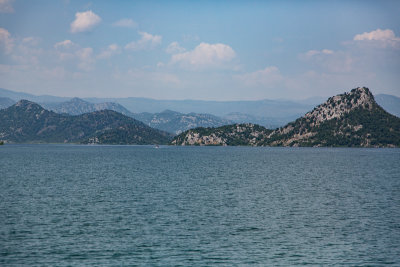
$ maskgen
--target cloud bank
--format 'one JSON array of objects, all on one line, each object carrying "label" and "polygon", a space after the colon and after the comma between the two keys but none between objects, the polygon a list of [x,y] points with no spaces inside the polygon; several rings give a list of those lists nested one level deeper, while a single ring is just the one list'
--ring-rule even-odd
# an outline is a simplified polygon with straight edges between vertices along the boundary
[{"label": "cloud bank", "polygon": [[400,38],[395,36],[395,34],[392,30],[388,29],[384,30],[379,29],[369,32],[365,32],[361,34],[358,34],[354,36],[353,40],[359,42],[363,41],[376,42],[380,44],[385,47],[389,46],[394,47],[400,48]]},{"label": "cloud bank", "polygon": [[125,46],[125,49],[130,50],[137,51],[142,50],[155,48],[157,46],[161,44],[162,40],[162,36],[158,35],[153,35],[149,33],[145,32],[139,32],[140,36],[141,34],[141,38],[140,40],[129,43]]},{"label": "cloud bank", "polygon": [[201,69],[209,67],[228,67],[228,63],[232,61],[236,56],[235,52],[229,45],[219,43],[215,44],[201,43],[191,51],[176,54],[172,55],[171,64],[178,64],[184,67],[192,68],[197,69]]},{"label": "cloud bank", "polygon": [[186,49],[180,46],[178,42],[173,42],[171,43],[170,43],[166,49],[166,51],[168,54],[172,54],[181,53],[186,51]]},{"label": "cloud bank", "polygon": [[14,44],[10,34],[6,29],[2,28],[0,28],[0,46],[6,54],[8,54],[12,52]]}]

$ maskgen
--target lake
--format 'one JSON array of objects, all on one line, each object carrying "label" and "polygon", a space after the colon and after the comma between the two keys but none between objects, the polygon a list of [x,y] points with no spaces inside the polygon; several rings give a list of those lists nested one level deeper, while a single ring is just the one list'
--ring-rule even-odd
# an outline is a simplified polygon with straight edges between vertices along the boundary
[{"label": "lake", "polygon": [[3,145],[0,149],[0,266],[36,265],[65,266],[88,265],[108,266],[112,265],[165,266],[230,266],[257,265],[282,266],[305,265],[400,266],[400,149],[312,148],[195,147],[111,146],[50,145]]}]

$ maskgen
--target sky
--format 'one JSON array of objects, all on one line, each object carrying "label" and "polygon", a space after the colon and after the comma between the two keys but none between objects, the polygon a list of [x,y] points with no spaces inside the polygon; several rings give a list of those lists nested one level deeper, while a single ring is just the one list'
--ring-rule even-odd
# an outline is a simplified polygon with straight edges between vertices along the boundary
[{"label": "sky", "polygon": [[74,1],[58,0],[44,1],[0,0],[0,87],[14,91],[72,97],[143,97],[161,99],[236,100],[285,99],[299,100],[314,97],[327,97],[338,94],[359,86],[369,87],[374,94],[384,93],[400,96],[400,1]]}]

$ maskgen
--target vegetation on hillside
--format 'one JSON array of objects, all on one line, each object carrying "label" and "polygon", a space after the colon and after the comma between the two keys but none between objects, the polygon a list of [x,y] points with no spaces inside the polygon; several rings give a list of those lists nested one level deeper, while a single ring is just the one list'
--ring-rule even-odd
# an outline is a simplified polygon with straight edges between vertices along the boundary
[{"label": "vegetation on hillside", "polygon": [[318,106],[304,116],[288,124],[284,127],[271,131],[267,130],[261,126],[253,125],[251,127],[244,125],[243,133],[239,134],[235,130],[238,125],[232,125],[216,128],[198,128],[182,133],[173,140],[172,144],[181,145],[189,145],[194,144],[207,145],[200,140],[207,140],[208,137],[212,136],[214,140],[221,140],[220,145],[244,145],[267,146],[335,146],[358,147],[400,147],[400,118],[389,114],[376,103],[372,94],[368,88],[357,88],[348,93],[329,98],[328,101]]},{"label": "vegetation on hillside", "polygon": [[135,131],[136,140],[140,140],[140,144],[151,144],[158,140],[158,143],[167,143],[168,134],[149,127],[138,121],[114,111],[108,110],[97,111],[76,116],[55,113],[44,109],[39,105],[29,101],[23,100],[6,109],[0,111],[0,137],[8,142],[19,143],[78,143],[112,129],[116,129],[123,126]]}]

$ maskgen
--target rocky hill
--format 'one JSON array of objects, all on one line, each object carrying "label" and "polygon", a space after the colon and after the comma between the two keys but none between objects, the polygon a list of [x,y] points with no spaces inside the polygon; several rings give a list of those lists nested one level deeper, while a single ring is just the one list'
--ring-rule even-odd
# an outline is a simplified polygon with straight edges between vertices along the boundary
[{"label": "rocky hill", "polygon": [[215,128],[202,128],[202,127],[189,130],[175,137],[171,144],[176,145],[218,145],[229,146],[239,145],[250,146],[248,145],[254,146],[258,145],[266,136],[272,132],[272,130],[269,130],[264,127],[258,125],[252,124],[234,124]]},{"label": "rocky hill", "polygon": [[[268,132],[258,127],[258,137],[254,140],[252,137],[243,141],[242,145],[269,146],[343,146],[366,147],[400,147],[400,118],[389,114],[376,103],[372,94],[367,87],[359,87],[346,93],[329,98],[326,102],[314,108],[314,109],[295,121],[288,124],[284,127]],[[212,136],[216,140],[222,139],[223,136],[236,135],[228,126],[226,132],[215,129],[208,129],[206,133],[201,129],[195,129],[184,133],[174,139],[172,143],[178,145],[203,144],[200,140],[206,139]],[[250,137],[257,133],[250,128],[248,128]],[[214,145],[229,145],[225,142],[215,142]],[[191,139],[191,143],[186,141]]]},{"label": "rocky hill", "polygon": [[102,144],[125,145],[129,145],[133,144],[137,145],[156,144],[168,144],[171,140],[173,136],[168,133],[159,131],[158,134],[155,134],[155,129],[149,127],[145,127],[141,124],[125,124],[114,128],[108,129],[100,132],[89,138],[85,139],[80,142],[83,144]]},{"label": "rocky hill", "polygon": [[[109,110],[105,110],[88,113],[76,116],[61,114],[46,110],[36,103],[25,100],[21,100],[14,105],[6,109],[0,110],[0,139],[8,143],[73,143],[86,142],[90,138],[95,138],[109,131],[113,130],[117,136],[124,136],[125,143],[136,144],[143,144],[166,143],[170,140],[170,135],[164,132],[149,127],[138,121],[119,113]],[[116,143],[116,141],[103,138],[98,143]]]},{"label": "rocky hill", "polygon": [[189,129],[199,127],[216,127],[233,123],[232,122],[209,114],[195,114],[197,113],[184,114],[170,110],[166,110],[160,113],[140,113],[134,114],[121,105],[113,102],[91,103],[79,98],[74,98],[68,101],[56,103],[42,103],[41,105],[47,109],[62,114],[78,115],[102,110],[113,110],[135,119],[143,122],[150,127],[175,134],[178,134]]}]

